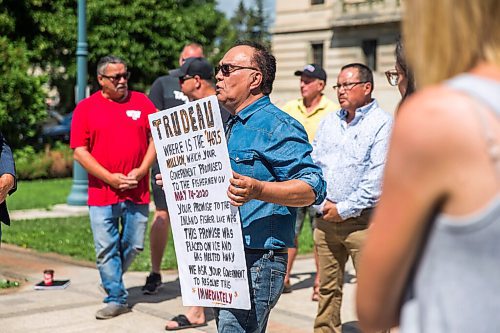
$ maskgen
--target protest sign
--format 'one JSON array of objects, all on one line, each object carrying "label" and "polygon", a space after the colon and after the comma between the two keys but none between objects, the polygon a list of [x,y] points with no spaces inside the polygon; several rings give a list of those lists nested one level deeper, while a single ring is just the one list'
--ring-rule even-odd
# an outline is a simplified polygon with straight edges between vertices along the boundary
[{"label": "protest sign", "polygon": [[232,174],[218,101],[214,95],[202,99],[156,113],[149,116],[150,123],[168,206],[177,258],[183,303],[186,306],[222,307],[245,309],[250,309],[247,272],[243,244],[239,212],[237,208],[231,205],[227,196],[227,191]]}]

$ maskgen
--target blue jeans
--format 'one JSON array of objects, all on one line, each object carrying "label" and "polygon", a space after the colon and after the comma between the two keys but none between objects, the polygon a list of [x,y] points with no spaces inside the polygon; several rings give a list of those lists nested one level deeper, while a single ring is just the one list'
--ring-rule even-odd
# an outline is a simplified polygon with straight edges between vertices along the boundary
[{"label": "blue jeans", "polygon": [[265,333],[268,320],[271,309],[275,306],[283,290],[285,277],[287,268],[287,254],[276,254],[271,250],[262,254],[245,254],[249,274],[251,310],[247,310],[226,308],[214,308],[218,332],[231,333],[249,332],[254,333]]},{"label": "blue jeans", "polygon": [[128,294],[125,288],[122,277],[130,265],[137,254],[144,249],[144,240],[148,219],[149,206],[145,204],[135,204],[129,200],[128,201],[106,206],[89,206],[90,221],[93,234],[96,256],[96,261],[103,286],[108,295],[104,300],[105,303],[126,304]]}]

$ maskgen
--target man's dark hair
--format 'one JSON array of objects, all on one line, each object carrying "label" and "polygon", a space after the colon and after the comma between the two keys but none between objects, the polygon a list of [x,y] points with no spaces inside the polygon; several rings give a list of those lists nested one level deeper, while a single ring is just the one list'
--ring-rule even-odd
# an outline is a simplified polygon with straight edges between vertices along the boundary
[{"label": "man's dark hair", "polygon": [[108,64],[122,64],[126,67],[124,68],[127,69],[127,65],[124,60],[118,57],[112,55],[108,55],[101,58],[97,64],[97,75],[101,75],[105,73],[104,72]]},{"label": "man's dark hair", "polygon": [[233,46],[247,46],[252,47],[255,51],[252,60],[260,71],[263,77],[261,86],[261,90],[264,95],[269,95],[272,91],[273,87],[273,83],[275,79],[276,69],[276,59],[265,46],[259,43],[252,41],[239,41]]},{"label": "man's dark hair", "polygon": [[342,67],[341,70],[342,71],[349,68],[357,68],[358,70],[359,81],[364,82],[370,82],[371,84],[371,91],[373,91],[374,87],[374,83],[372,70],[367,66],[361,63],[351,63]]}]

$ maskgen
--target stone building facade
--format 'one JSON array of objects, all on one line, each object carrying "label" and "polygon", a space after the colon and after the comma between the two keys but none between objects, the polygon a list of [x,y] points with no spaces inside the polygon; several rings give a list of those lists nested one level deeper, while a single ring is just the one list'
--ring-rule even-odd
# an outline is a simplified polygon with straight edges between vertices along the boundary
[{"label": "stone building facade", "polygon": [[277,73],[272,98],[277,105],[282,105],[287,101],[300,96],[298,78],[293,75],[294,71],[309,63],[320,63],[329,75],[325,95],[336,101],[336,96],[332,88],[341,67],[347,63],[356,62],[364,63],[374,70],[375,82],[374,96],[386,111],[393,112],[400,98],[397,88],[389,86],[383,72],[394,67],[394,57],[395,41],[400,33],[401,9],[401,0],[276,0],[275,22],[272,31],[272,43],[273,53],[277,59]]}]

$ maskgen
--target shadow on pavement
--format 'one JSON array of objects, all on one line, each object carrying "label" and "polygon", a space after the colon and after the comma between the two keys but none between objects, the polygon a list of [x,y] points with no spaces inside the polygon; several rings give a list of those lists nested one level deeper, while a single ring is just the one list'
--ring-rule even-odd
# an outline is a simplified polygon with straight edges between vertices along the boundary
[{"label": "shadow on pavement", "polygon": [[131,307],[139,303],[160,303],[169,300],[174,299],[181,296],[179,279],[177,278],[176,280],[164,283],[162,285],[156,294],[150,295],[144,295],[142,290],[142,286],[133,287],[128,289],[127,290],[129,294],[128,298],[128,302]]},{"label": "shadow on pavement", "polygon": [[[143,294],[141,286],[134,287],[127,289],[128,293],[128,303],[130,307],[134,307],[136,304],[143,303],[160,303],[169,300],[174,299],[181,296],[181,291],[179,279],[177,278],[176,280],[168,282],[162,284],[157,294],[149,295]],[[212,308],[204,308],[205,315],[207,323],[215,319],[214,314]]]},{"label": "shadow on pavement", "polygon": [[299,278],[299,282],[295,283],[291,286],[291,290],[293,291],[306,288],[312,288],[312,287],[314,283],[315,275],[317,273],[311,272],[304,272],[306,273],[292,274],[291,273],[291,277],[298,278]]}]

